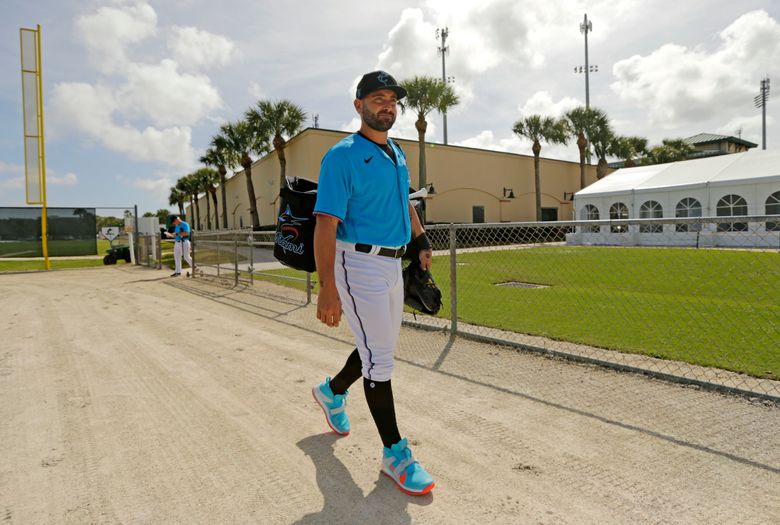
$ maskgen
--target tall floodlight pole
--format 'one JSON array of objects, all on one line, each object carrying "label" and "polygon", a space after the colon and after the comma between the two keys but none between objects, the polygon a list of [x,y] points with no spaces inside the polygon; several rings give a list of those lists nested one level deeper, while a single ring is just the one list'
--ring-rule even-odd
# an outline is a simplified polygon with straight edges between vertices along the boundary
[{"label": "tall floodlight pole", "polygon": [[[580,31],[584,34],[585,50],[585,66],[577,66],[573,69],[575,73],[585,73],[585,87],[586,109],[590,108],[589,99],[589,74],[592,73],[598,72],[598,65],[589,65],[588,40],[588,33],[592,31],[592,24],[590,20],[589,21],[586,13],[583,21],[580,25]],[[587,162],[590,163],[590,145],[588,140],[586,147],[586,154]],[[586,136],[586,140],[590,138]]]},{"label": "tall floodlight pole", "polygon": [[588,33],[592,31],[592,23],[588,19],[587,14],[585,14],[583,23],[580,24],[580,31],[584,33],[585,53],[585,65],[584,69],[585,77],[586,101],[586,108],[589,108],[589,69],[588,42]]},{"label": "tall floodlight pole", "polygon": [[770,92],[770,81],[768,77],[760,81],[760,93],[754,99],[754,103],[757,108],[760,107],[762,110],[762,149],[766,151],[766,106]]},{"label": "tall floodlight pole", "polygon": [[[450,48],[445,44],[449,34],[448,28],[446,27],[441,29],[437,28],[436,33],[436,38],[441,40],[441,44],[438,48],[438,52],[442,58],[442,83],[447,83],[445,58]],[[446,110],[442,112],[443,122],[443,142],[446,146],[448,142],[447,133],[447,119]]]}]

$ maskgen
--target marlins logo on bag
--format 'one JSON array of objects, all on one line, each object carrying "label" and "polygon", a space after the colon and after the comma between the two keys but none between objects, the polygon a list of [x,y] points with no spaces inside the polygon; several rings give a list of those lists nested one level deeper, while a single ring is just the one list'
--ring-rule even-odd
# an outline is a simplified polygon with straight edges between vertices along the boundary
[{"label": "marlins logo on bag", "polygon": [[289,204],[279,216],[278,219],[280,225],[276,234],[276,244],[286,252],[290,251],[295,254],[302,255],[305,248],[305,243],[299,240],[300,234],[300,229],[305,222],[310,221],[310,217],[297,217],[292,214]]}]

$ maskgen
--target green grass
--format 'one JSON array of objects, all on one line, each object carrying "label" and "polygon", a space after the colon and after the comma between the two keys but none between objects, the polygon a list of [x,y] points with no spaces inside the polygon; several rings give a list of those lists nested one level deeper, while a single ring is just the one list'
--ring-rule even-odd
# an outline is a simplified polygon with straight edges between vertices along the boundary
[{"label": "green grass", "polygon": [[[0,259],[0,273],[5,272],[11,272],[44,270],[44,260],[38,260],[10,261]],[[59,260],[54,258],[50,258],[50,265],[51,269],[63,269],[93,267],[103,267],[102,259],[77,259]],[[121,261],[117,264],[124,264],[124,261]]]},{"label": "green grass", "polygon": [[[780,379],[780,254],[767,252],[657,248],[569,247],[541,247],[531,249],[459,254],[458,259],[458,318],[464,322],[593,346],[731,370],[765,378]],[[443,293],[442,317],[450,317],[449,257],[436,257],[432,273]],[[527,289],[495,285],[510,281],[540,284],[547,288]],[[304,273],[286,269],[272,272],[301,277]],[[305,289],[304,284],[280,280],[280,284]]]},{"label": "green grass", "polygon": [[[93,252],[95,245],[95,241],[89,240],[53,240],[48,242],[48,251],[50,256],[62,256],[95,255]],[[0,243],[0,257],[38,257],[42,256],[42,247],[40,241],[14,241]],[[100,250],[100,241],[98,241],[98,254],[106,252]]]}]

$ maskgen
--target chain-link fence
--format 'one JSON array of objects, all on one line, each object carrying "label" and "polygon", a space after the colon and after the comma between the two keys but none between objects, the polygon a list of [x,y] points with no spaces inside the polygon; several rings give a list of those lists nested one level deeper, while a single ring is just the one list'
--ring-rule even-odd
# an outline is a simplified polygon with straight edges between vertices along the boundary
[{"label": "chain-link fence", "polygon": [[163,256],[162,245],[162,241],[160,235],[146,235],[142,234],[137,236],[138,242],[137,250],[138,250],[137,264],[155,269],[161,269]]},{"label": "chain-link fence", "polygon": [[[748,395],[780,400],[780,231],[774,229],[779,216],[760,217],[485,224],[427,226],[435,251],[432,273],[443,294],[444,306],[436,317],[405,312],[401,344],[425,352],[456,337],[471,339]],[[311,276],[268,262],[260,269],[259,255],[271,262],[272,233],[241,233],[228,241],[229,233],[198,236],[198,263],[239,273],[242,264],[247,264],[247,282],[255,282],[252,293],[270,302],[264,307],[278,319],[322,332],[313,311]],[[349,331],[343,326],[329,336],[351,342]]]}]

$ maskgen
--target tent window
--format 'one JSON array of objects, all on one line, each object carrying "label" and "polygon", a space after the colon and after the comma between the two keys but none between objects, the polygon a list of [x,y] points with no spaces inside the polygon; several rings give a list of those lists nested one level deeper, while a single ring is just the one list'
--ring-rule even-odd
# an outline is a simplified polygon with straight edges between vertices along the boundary
[{"label": "tent window", "polygon": [[[639,217],[641,219],[659,219],[663,217],[663,209],[660,203],[652,200],[651,201],[647,201],[640,206]],[[640,227],[640,233],[662,233],[662,224],[642,224]]]},{"label": "tent window", "polygon": [[[628,209],[626,205],[622,202],[618,202],[611,205],[610,210],[610,220],[623,220],[628,219]],[[624,233],[628,231],[628,225],[615,225],[610,227],[611,233]]]},{"label": "tent window", "polygon": [[[746,216],[748,212],[747,204],[744,198],[738,195],[731,194],[725,196],[717,202],[716,215],[719,217],[725,217]],[[717,232],[724,232],[747,231],[748,227],[747,223],[718,223]]]},{"label": "tent window", "polygon": [[[780,215],[780,191],[773,193],[767,198],[765,208],[765,215]],[[766,224],[766,231],[780,231],[780,221],[768,221]]]},{"label": "tent window", "polygon": [[[580,220],[591,221],[595,221],[600,219],[599,210],[595,205],[587,204],[581,209],[580,216]],[[599,233],[599,226],[589,226],[591,225],[584,227],[584,232],[588,232]]]},{"label": "tent window", "polygon": [[[676,206],[675,217],[680,218],[685,218],[702,217],[702,207],[700,202],[694,198],[685,198],[678,202]],[[701,224],[676,224],[676,231],[678,232],[701,231]]]}]

